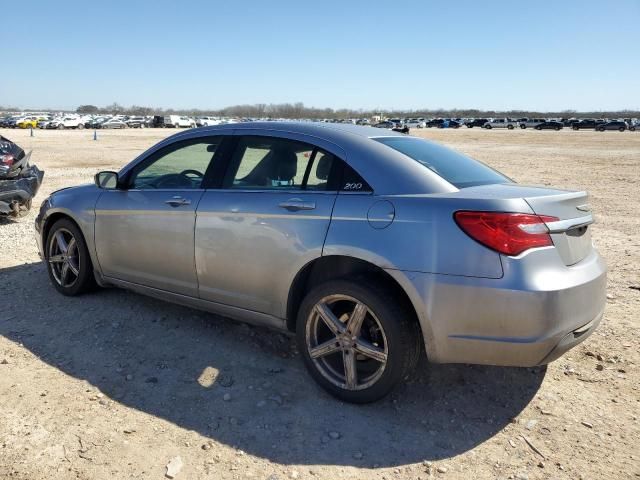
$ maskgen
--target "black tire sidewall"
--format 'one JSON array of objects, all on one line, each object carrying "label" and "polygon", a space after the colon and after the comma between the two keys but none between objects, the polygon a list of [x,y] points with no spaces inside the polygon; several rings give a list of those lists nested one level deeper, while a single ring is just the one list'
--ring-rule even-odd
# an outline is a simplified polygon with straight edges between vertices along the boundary
[{"label": "black tire sidewall", "polygon": [[[68,219],[64,218],[56,221],[50,228],[43,247],[45,261],[50,281],[57,290],[64,295],[69,296],[79,295],[87,291],[94,285],[93,268],[90,256],[82,233],[75,223]],[[70,231],[76,240],[80,257],[80,265],[78,279],[74,284],[68,287],[63,287],[55,280],[48,259],[50,242],[52,237],[60,227]]]},{"label": "black tire sidewall", "polygon": [[[306,295],[298,312],[296,333],[298,346],[307,368],[316,382],[331,394],[342,400],[353,403],[368,403],[378,400],[388,394],[415,366],[419,358],[422,340],[416,320],[412,314],[385,289],[364,279],[340,279],[330,281],[317,286]],[[320,299],[333,294],[343,294],[353,297],[366,304],[378,319],[384,331],[388,347],[388,358],[385,370],[379,380],[373,385],[364,390],[352,391],[342,389],[332,384],[318,371],[307,350],[306,337],[306,325],[313,307]]]}]

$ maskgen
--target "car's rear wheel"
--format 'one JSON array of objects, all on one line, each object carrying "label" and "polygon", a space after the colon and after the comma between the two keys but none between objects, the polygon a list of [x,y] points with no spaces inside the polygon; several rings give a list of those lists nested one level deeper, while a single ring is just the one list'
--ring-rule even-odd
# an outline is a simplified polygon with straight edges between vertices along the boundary
[{"label": "car's rear wheel", "polygon": [[486,129],[490,129],[488,130],[492,129],[492,126],[490,125],[485,125],[484,128]]},{"label": "car's rear wheel", "polygon": [[625,130],[625,128],[623,127],[619,127],[619,129],[617,129],[621,132],[624,132]]},{"label": "car's rear wheel", "polygon": [[506,127],[510,130],[514,129],[514,126],[513,125],[509,125]]},{"label": "car's rear wheel", "polygon": [[60,293],[70,296],[78,295],[87,291],[95,285],[95,280],[93,276],[93,268],[87,247],[82,234],[78,227],[69,219],[64,218],[56,221],[49,231],[46,240],[44,250],[49,276],[54,286]]},{"label": "car's rear wheel", "polygon": [[553,128],[557,131],[561,130],[560,129],[560,128],[561,127],[557,126]]},{"label": "car's rear wheel", "polygon": [[596,129],[601,132],[604,132],[605,130],[605,128],[603,127]]},{"label": "car's rear wheel", "polygon": [[526,129],[527,128],[526,125],[522,124],[523,125],[520,125],[521,130],[522,129]]},{"label": "car's rear wheel", "polygon": [[377,400],[388,394],[397,383],[409,375],[418,361],[421,349],[421,334],[414,314],[386,288],[365,279],[344,279],[331,281],[315,287],[303,300],[297,319],[297,341],[307,367],[314,379],[328,392],[345,401],[356,403],[365,403]]},{"label": "car's rear wheel", "polygon": [[81,130],[84,129],[84,124],[79,124],[77,128]]},{"label": "car's rear wheel", "polygon": [[534,127],[536,130],[542,130],[542,127],[538,126]]}]

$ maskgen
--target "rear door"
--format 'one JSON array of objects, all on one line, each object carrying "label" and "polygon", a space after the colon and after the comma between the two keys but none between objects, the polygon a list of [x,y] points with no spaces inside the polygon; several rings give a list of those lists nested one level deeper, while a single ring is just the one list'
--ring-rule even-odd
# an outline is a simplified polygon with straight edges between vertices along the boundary
[{"label": "rear door", "polygon": [[194,259],[194,243],[195,211],[204,192],[203,183],[211,171],[212,159],[219,150],[222,137],[203,137],[174,143],[152,154],[137,165],[124,180],[126,184],[124,188],[116,190],[105,190],[96,204],[95,236],[97,255],[104,276],[171,292],[196,297],[198,293]]},{"label": "rear door", "polygon": [[288,291],[293,279],[305,264],[321,255],[337,192],[333,171],[338,162],[331,153],[310,143],[298,140],[256,134],[237,136],[235,149],[228,166],[222,188],[209,190],[204,193],[197,211],[195,246],[195,254],[200,298],[284,318]]}]

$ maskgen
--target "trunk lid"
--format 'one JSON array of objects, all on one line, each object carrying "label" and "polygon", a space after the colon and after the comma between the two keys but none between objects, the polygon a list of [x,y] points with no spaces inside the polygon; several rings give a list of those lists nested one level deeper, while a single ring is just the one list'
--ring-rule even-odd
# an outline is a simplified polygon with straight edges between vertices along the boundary
[{"label": "trunk lid", "polygon": [[563,261],[567,266],[575,264],[587,256],[593,248],[589,229],[589,225],[594,221],[588,201],[588,194],[583,191],[572,191],[541,187],[512,184],[498,184],[478,186],[461,189],[457,194],[458,197],[493,199],[523,199],[536,214],[557,217],[559,221],[547,223],[554,245]]},{"label": "trunk lid", "polygon": [[[589,226],[594,221],[588,201],[588,195],[585,191],[572,192],[551,190],[546,194],[524,197],[525,201],[529,204],[534,212],[539,215],[549,215],[559,218],[559,221],[547,223],[553,242],[565,264],[569,266],[577,263],[588,255],[592,249],[592,241]],[[548,189],[539,189],[543,191]]]}]

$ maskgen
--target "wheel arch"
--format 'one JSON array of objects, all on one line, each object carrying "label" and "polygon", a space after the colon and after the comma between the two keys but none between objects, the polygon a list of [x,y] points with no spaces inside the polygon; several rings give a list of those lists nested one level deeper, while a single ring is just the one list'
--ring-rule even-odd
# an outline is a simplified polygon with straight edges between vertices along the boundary
[{"label": "wheel arch", "polygon": [[424,338],[423,325],[415,305],[410,296],[397,279],[382,268],[368,261],[355,257],[343,255],[330,255],[317,258],[309,262],[296,274],[289,290],[286,313],[286,327],[290,332],[295,332],[297,315],[303,299],[306,293],[315,286],[333,279],[340,279],[360,275],[366,275],[394,290],[395,295],[404,303],[412,314]]}]

